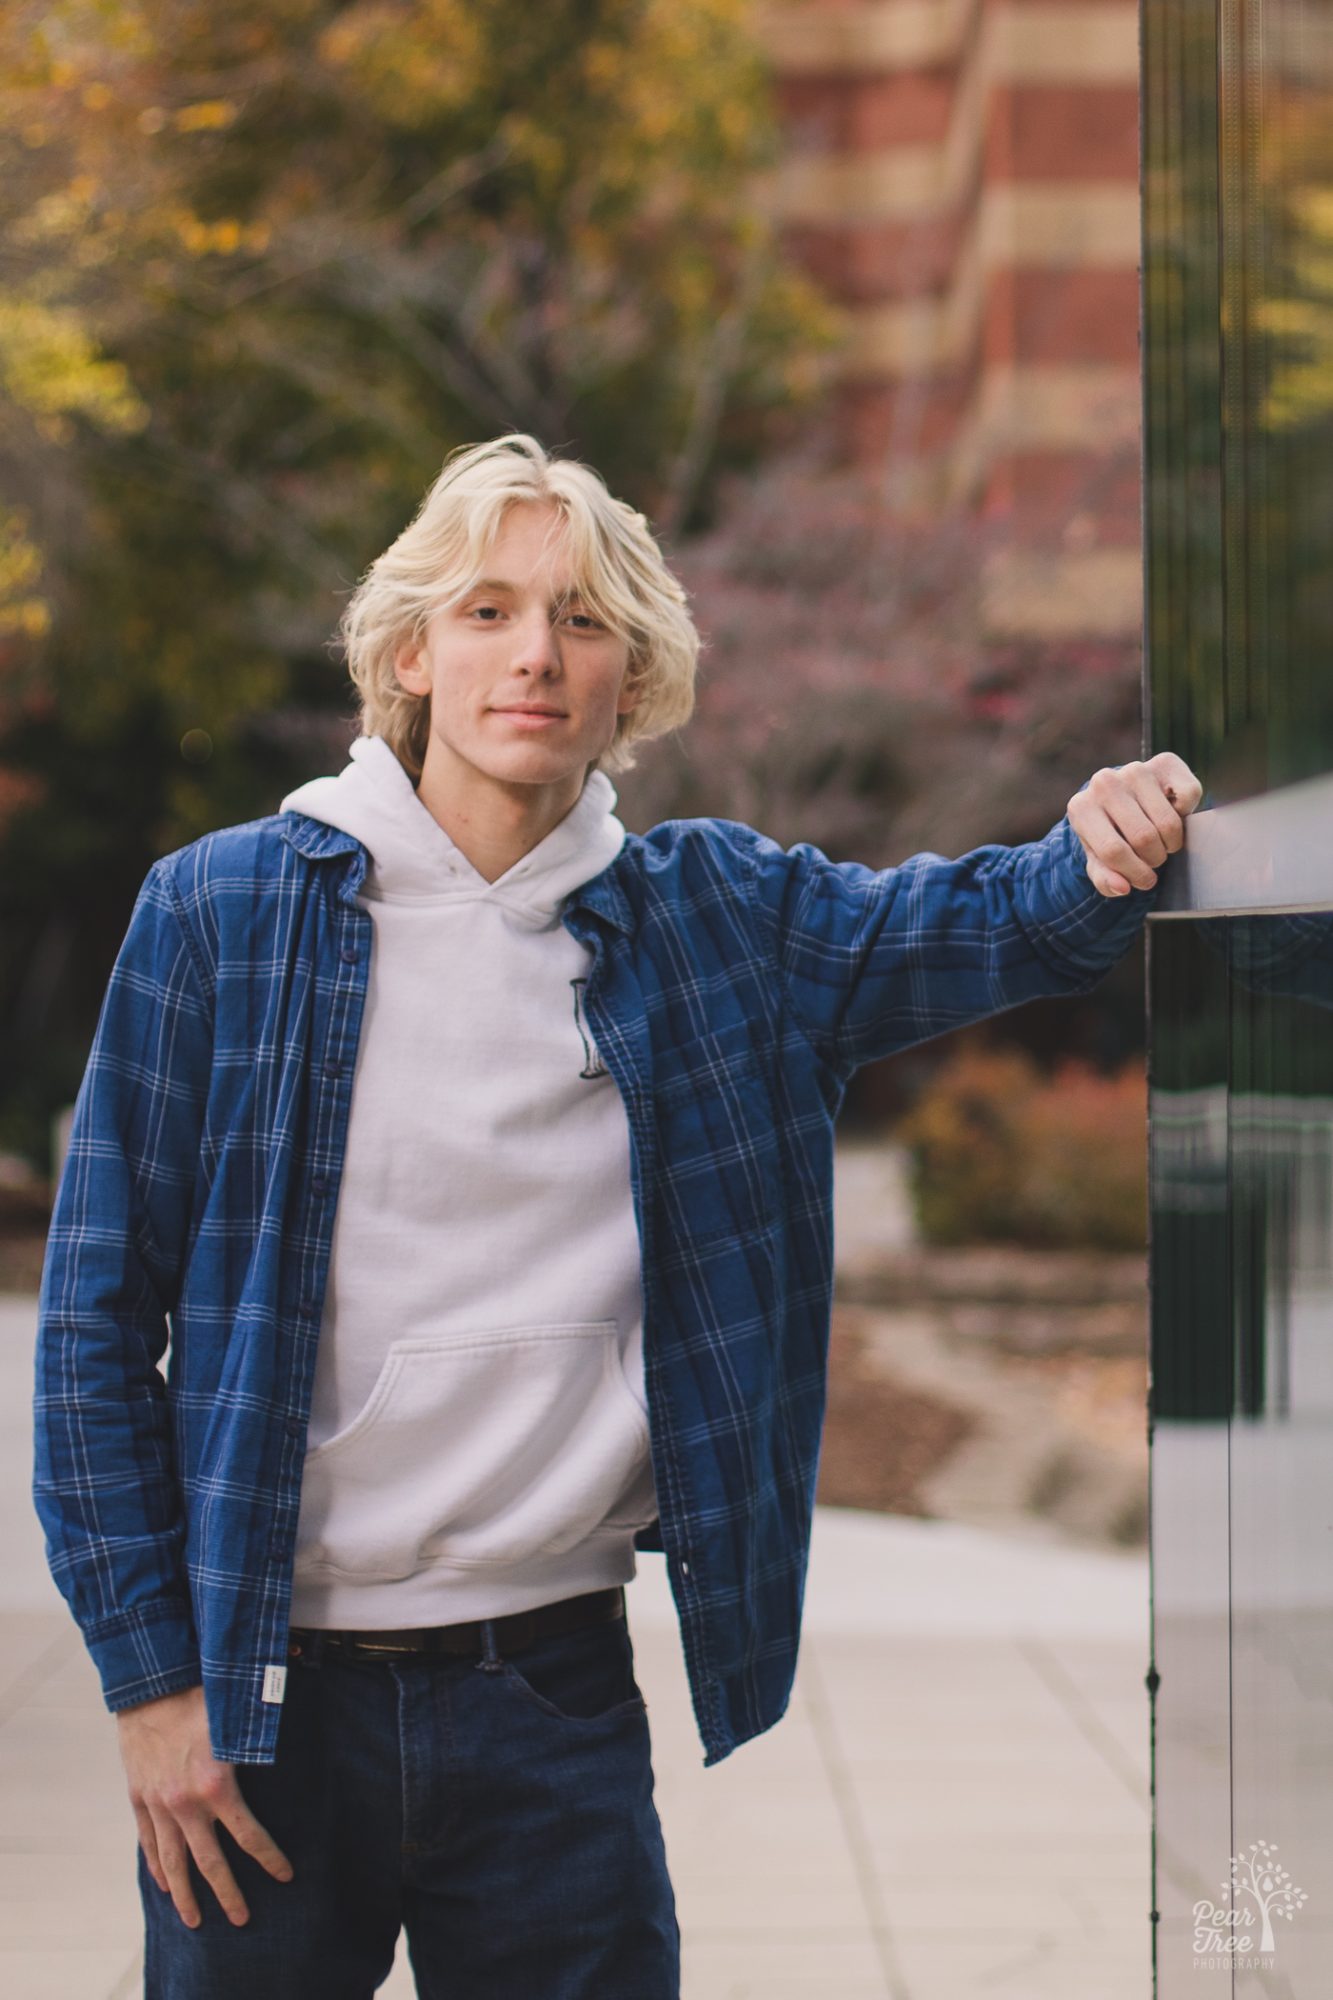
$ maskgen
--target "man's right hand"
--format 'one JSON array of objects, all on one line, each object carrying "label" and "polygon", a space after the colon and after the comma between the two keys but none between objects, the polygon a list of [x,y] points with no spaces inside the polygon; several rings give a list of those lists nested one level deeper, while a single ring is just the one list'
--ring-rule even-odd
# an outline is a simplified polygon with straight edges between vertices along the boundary
[{"label": "man's right hand", "polygon": [[187,1866],[190,1854],[233,1925],[246,1924],[250,1914],[216,1836],[213,1823],[220,1821],[241,1847],[279,1881],[291,1880],[294,1871],[290,1863],[245,1804],[232,1764],[213,1759],[202,1687],[195,1687],[116,1712],[120,1746],[140,1841],[150,1873],[160,1890],[169,1890],[182,1921],[194,1929],[202,1920]]}]

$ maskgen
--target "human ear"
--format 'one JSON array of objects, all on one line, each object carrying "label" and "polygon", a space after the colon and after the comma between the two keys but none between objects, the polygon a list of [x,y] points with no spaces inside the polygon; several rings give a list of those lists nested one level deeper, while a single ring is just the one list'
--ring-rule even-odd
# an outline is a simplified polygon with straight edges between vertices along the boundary
[{"label": "human ear", "polygon": [[419,695],[427,695],[430,691],[429,673],[420,661],[420,646],[405,642],[396,649],[394,657],[394,671],[399,683],[409,692]]}]

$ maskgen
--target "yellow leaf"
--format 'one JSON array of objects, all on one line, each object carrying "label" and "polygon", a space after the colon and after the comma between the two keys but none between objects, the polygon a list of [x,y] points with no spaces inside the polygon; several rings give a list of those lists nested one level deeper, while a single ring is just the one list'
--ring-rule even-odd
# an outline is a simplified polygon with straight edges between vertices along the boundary
[{"label": "yellow leaf", "polygon": [[175,114],[174,122],[177,129],[183,132],[222,128],[232,123],[237,115],[237,107],[232,101],[219,99],[203,101],[183,108]]}]

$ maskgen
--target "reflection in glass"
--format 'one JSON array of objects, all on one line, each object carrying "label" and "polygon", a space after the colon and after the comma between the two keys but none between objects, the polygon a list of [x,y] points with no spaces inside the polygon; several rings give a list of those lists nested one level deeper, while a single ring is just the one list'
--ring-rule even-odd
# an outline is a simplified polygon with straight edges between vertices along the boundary
[{"label": "reflection in glass", "polygon": [[1146,609],[1152,744],[1184,755],[1218,806],[1333,770],[1333,566],[1328,557],[1333,508],[1333,10],[1325,0],[1144,0],[1144,301]]},{"label": "reflection in glass", "polygon": [[[1323,1991],[1333,1935],[1333,1823],[1326,1808],[1333,1774],[1333,913],[1157,923],[1151,931],[1152,1505],[1158,1995],[1298,1995]],[[1256,1880],[1232,1886],[1232,1866],[1258,1856]],[[1251,1922],[1225,1922],[1226,1910],[1247,1911]]]}]

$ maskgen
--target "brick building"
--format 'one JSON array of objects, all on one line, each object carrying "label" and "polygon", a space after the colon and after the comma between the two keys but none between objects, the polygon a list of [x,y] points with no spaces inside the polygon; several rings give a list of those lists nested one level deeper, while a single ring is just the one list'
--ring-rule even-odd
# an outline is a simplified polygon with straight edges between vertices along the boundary
[{"label": "brick building", "polygon": [[759,11],[789,143],[770,193],[791,249],[845,310],[847,334],[835,398],[844,455],[881,474],[898,505],[920,512],[961,500],[1004,527],[983,579],[984,630],[996,639],[1108,641],[1112,655],[1137,648],[1141,631],[1139,291],[1139,15],[1135,0],[772,0]]}]

